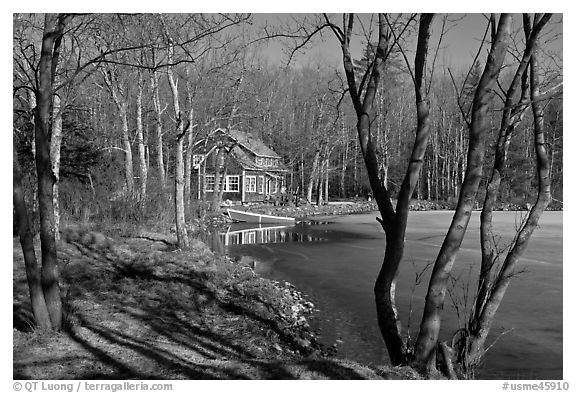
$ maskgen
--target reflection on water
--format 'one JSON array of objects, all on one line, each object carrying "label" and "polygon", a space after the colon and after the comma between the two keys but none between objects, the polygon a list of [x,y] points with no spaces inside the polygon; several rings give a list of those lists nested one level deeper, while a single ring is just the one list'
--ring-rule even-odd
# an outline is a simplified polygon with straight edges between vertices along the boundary
[{"label": "reflection on water", "polygon": [[311,235],[304,230],[306,226],[317,224],[316,222],[307,222],[289,226],[279,226],[272,224],[244,223],[234,223],[229,225],[226,230],[208,235],[207,239],[213,250],[224,253],[227,246],[264,244],[298,242],[314,242],[326,240],[320,237]]},{"label": "reflection on water", "polygon": [[[310,296],[319,311],[311,321],[312,329],[320,329],[319,339],[326,345],[337,344],[338,356],[376,365],[388,362],[388,356],[378,327],[373,298],[373,283],[379,272],[384,251],[384,235],[375,213],[330,218],[331,222],[311,221],[288,227],[240,224],[235,224],[207,239],[214,249],[234,257],[249,256],[264,262],[259,273],[269,278],[289,281]],[[541,217],[540,228],[534,234],[522,262],[527,271],[512,283],[498,312],[488,343],[490,349],[477,378],[484,379],[508,379],[512,378],[561,379],[563,374],[562,253],[562,213],[547,212]],[[396,294],[397,305],[403,324],[413,332],[422,314],[431,269],[427,270],[419,285],[414,287],[414,274],[423,270],[436,256],[452,216],[450,212],[412,212],[406,236],[405,265],[399,272]],[[479,258],[479,213],[474,212],[453,271],[454,277],[460,277],[458,284],[465,288],[470,279],[471,266],[476,266]],[[460,326],[454,304],[447,300],[443,316],[441,339],[450,338],[454,330]],[[517,222],[516,212],[499,212],[494,215],[497,232],[507,235],[513,232]]]}]

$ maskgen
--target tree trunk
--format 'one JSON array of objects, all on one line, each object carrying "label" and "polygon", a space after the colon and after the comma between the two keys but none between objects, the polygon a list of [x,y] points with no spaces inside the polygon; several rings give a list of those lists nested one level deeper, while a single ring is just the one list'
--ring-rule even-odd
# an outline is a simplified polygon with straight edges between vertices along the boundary
[{"label": "tree trunk", "polygon": [[179,248],[184,249],[189,248],[189,240],[187,234],[185,219],[184,190],[184,164],[183,156],[184,132],[179,133],[176,144],[175,161],[176,168],[175,169],[175,204],[176,222],[177,236]]},{"label": "tree trunk", "polygon": [[392,211],[392,217],[386,217],[388,222],[386,224],[384,214],[382,223],[386,233],[386,247],[384,260],[374,288],[379,326],[386,343],[393,364],[398,364],[406,362],[406,349],[401,337],[401,325],[397,313],[395,302],[395,289],[399,266],[403,256],[406,229],[410,202],[419,177],[430,133],[430,120],[429,105],[424,74],[430,34],[430,28],[433,18],[433,14],[422,14],[420,21],[417,48],[415,59],[415,85],[417,120],[416,136],[407,170],[398,195],[395,215]]},{"label": "tree trunk", "polygon": [[127,106],[128,105],[124,104],[119,108],[122,125],[122,133],[121,137],[125,156],[125,170],[126,188],[128,197],[132,198],[134,194],[134,186],[133,163],[133,158],[129,136],[129,130],[127,114]]},{"label": "tree trunk", "polygon": [[193,129],[194,111],[192,107],[192,100],[189,96],[189,103],[190,107],[188,117],[188,122],[191,128],[188,133],[186,154],[185,159],[185,165],[184,182],[185,188],[184,192],[185,202],[186,207],[190,207],[192,196],[191,182],[192,180],[192,168],[193,152],[194,136]]},{"label": "tree trunk", "polygon": [[307,201],[308,203],[312,203],[312,195],[314,187],[317,181],[319,168],[318,170],[320,155],[320,149],[317,149],[314,158],[311,172],[307,190]]},{"label": "tree trunk", "polygon": [[129,135],[128,117],[127,112],[128,105],[126,97],[124,97],[119,82],[110,70],[102,70],[102,74],[105,82],[118,110],[118,112],[121,122],[121,139],[124,153],[125,175],[127,196],[131,199],[134,195],[133,159]]},{"label": "tree trunk", "polygon": [[324,169],[324,162],[322,162],[319,166],[318,170],[318,174],[316,182],[316,205],[320,207],[323,203],[323,183],[325,174]]},{"label": "tree trunk", "polygon": [[55,226],[54,231],[56,240],[59,240],[60,209],[59,208],[59,180],[60,158],[60,154],[62,137],[62,110],[60,97],[55,93],[53,97],[52,124],[50,147],[51,166],[55,179],[53,187],[53,196],[54,214]]},{"label": "tree trunk", "polygon": [[[519,230],[499,272],[492,272],[492,265],[486,267],[483,254],[482,268],[484,275],[480,277],[479,297],[483,296],[476,304],[474,317],[470,324],[470,349],[468,355],[468,360],[473,367],[478,364],[484,354],[484,346],[496,312],[500,305],[511,279],[514,275],[517,262],[525,250],[532,234],[538,225],[539,219],[551,200],[550,166],[546,148],[544,133],[544,103],[538,100],[540,93],[541,70],[537,59],[538,29],[536,35],[527,40],[527,53],[529,50],[530,74],[530,93],[534,122],[534,145],[536,156],[536,165],[538,180],[538,193],[535,205],[531,208],[527,220]],[[500,147],[501,151],[495,160],[495,170],[500,169],[505,165],[507,147],[504,142]],[[540,22],[546,23],[549,18],[543,17],[536,14],[533,26],[541,26]],[[498,192],[499,183],[491,182],[490,192]],[[517,72],[523,75],[526,65],[521,63]],[[489,202],[491,207],[495,197],[491,194]],[[504,119],[503,124],[508,128],[509,119]],[[495,244],[493,249],[483,251],[495,252]],[[486,287],[485,282],[489,282],[490,286]],[[511,89],[515,88],[513,82]],[[503,116],[510,115],[505,112]],[[490,253],[487,257],[493,257]],[[487,224],[491,224],[491,219]],[[513,90],[510,97],[514,94]]]},{"label": "tree trunk", "polygon": [[163,111],[160,104],[159,85],[159,80],[157,71],[153,71],[151,79],[151,83],[153,92],[153,104],[156,115],[156,163],[161,190],[164,190],[166,186],[166,179],[164,166],[163,149],[163,140],[162,119],[161,119]]},{"label": "tree trunk", "polygon": [[146,159],[146,150],[144,140],[142,118],[142,104],[143,84],[144,84],[142,72],[138,72],[138,77],[136,101],[136,108],[137,112],[136,117],[136,126],[140,173],[140,187],[139,198],[141,211],[144,212],[145,206],[147,185],[148,169]]},{"label": "tree trunk", "polygon": [[346,190],[346,174],[348,163],[349,143],[347,129],[342,124],[343,131],[343,135],[344,151],[342,155],[342,165],[340,175],[340,197],[345,198],[348,196]]},{"label": "tree trunk", "polygon": [[216,153],[216,161],[214,171],[215,180],[212,198],[212,212],[218,212],[221,202],[221,200],[225,187],[225,147],[221,146]]},{"label": "tree trunk", "polygon": [[52,325],[44,297],[41,280],[40,269],[37,263],[34,247],[33,238],[30,226],[24,197],[24,193],[21,180],[22,176],[16,150],[13,150],[13,203],[16,223],[24,258],[27,279],[31,302],[31,305],[36,325],[41,329],[51,329]]},{"label": "tree trunk", "polygon": [[470,129],[469,148],[466,173],[459,200],[450,226],[434,265],[426,297],[425,306],[415,350],[415,364],[418,368],[429,371],[436,370],[435,358],[441,324],[441,315],[444,305],[447,281],[455,260],[468,225],[471,214],[475,204],[476,195],[481,178],[485,151],[485,140],[489,130],[489,118],[488,114],[489,106],[493,96],[492,90],[498,78],[507,50],[512,18],[510,14],[502,14],[486,65],[474,97]]},{"label": "tree trunk", "polygon": [[[173,101],[173,107],[177,123],[176,128],[175,168],[175,216],[178,245],[179,249],[185,249],[189,248],[189,240],[187,234],[185,219],[184,190],[184,169],[183,146],[185,135],[189,128],[190,124],[186,127],[184,127],[182,112],[180,111],[178,87],[174,77],[173,66],[168,66],[167,71],[169,83],[171,89]],[[168,53],[168,63],[172,65],[174,57],[174,47],[173,42],[166,29],[165,32],[169,40]]]},{"label": "tree trunk", "polygon": [[329,201],[329,161],[327,158],[326,163],[326,169],[324,183],[324,203],[327,205]]},{"label": "tree trunk", "polygon": [[[506,93],[505,107],[502,116],[496,147],[494,163],[489,181],[486,187],[486,192],[481,215],[481,224],[480,228],[482,257],[478,291],[474,313],[475,319],[479,318],[490,290],[494,283],[497,258],[499,253],[492,227],[492,217],[496,202],[500,192],[502,176],[506,166],[508,152],[511,139],[516,127],[522,119],[525,111],[528,107],[529,95],[528,75],[527,70],[535,45],[535,40],[543,25],[539,24],[540,28],[532,30],[527,14],[524,19],[526,38],[526,47],[513,79]],[[522,90],[518,104],[514,105],[517,90],[520,85]]]},{"label": "tree trunk", "polygon": [[215,205],[215,206],[219,206],[223,199],[223,195],[226,189],[226,185],[228,165],[228,160],[230,153],[230,151],[225,148],[223,150],[223,154],[221,170],[222,185],[219,190],[217,197],[217,201],[218,201]]},{"label": "tree trunk", "polygon": [[38,194],[40,218],[40,232],[42,259],[41,279],[44,296],[53,329],[60,330],[62,323],[62,306],[60,292],[55,231],[54,202],[53,186],[56,179],[53,174],[50,153],[50,130],[51,108],[53,93],[52,77],[53,57],[53,50],[55,38],[62,34],[64,28],[58,15],[46,13],[40,60],[38,71],[38,88],[36,94],[35,138],[36,148],[36,167],[38,175]]}]

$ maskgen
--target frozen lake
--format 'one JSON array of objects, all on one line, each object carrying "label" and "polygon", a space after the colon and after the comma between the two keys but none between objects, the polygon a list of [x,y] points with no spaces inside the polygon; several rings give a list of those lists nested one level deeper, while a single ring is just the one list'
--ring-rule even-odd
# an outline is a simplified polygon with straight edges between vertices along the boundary
[{"label": "frozen lake", "polygon": [[[358,215],[325,217],[321,223],[301,224],[291,228],[272,228],[265,230],[252,230],[245,226],[231,226],[228,236],[220,236],[219,247],[232,256],[251,255],[265,262],[258,266],[259,273],[275,279],[287,280],[312,297],[319,311],[314,323],[326,343],[337,343],[338,355],[374,364],[388,362],[387,354],[377,326],[373,296],[373,285],[383,259],[384,249],[384,233],[375,219],[376,213]],[[512,282],[497,314],[488,345],[498,338],[497,342],[488,352],[485,365],[477,377],[495,379],[562,379],[563,320],[562,309],[562,212],[545,212],[519,267],[523,271]],[[404,261],[401,267],[397,290],[398,309],[405,329],[409,328],[413,337],[417,334],[430,270],[424,276],[422,283],[414,288],[414,275],[435,260],[453,213],[446,211],[410,212]],[[466,287],[475,288],[480,257],[479,244],[479,213],[474,212],[452,275],[457,279],[454,290],[460,302]],[[496,212],[495,217],[495,229],[502,234],[501,246],[509,243],[516,227],[526,212]],[[444,315],[442,340],[459,327],[454,305],[447,296]]]}]

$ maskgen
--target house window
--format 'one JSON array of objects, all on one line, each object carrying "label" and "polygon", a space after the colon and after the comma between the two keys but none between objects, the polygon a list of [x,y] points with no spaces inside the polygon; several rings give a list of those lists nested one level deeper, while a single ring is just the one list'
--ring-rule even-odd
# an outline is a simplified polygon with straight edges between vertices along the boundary
[{"label": "house window", "polygon": [[264,176],[258,176],[258,193],[260,194],[264,194]]},{"label": "house window", "polygon": [[245,179],[245,191],[248,192],[256,192],[256,176],[246,176]]},{"label": "house window", "polygon": [[205,191],[214,191],[215,177],[214,175],[206,175],[205,178],[205,188],[204,186]]},{"label": "house window", "polygon": [[278,191],[278,179],[274,179],[272,193],[277,193]]},{"label": "house window", "polygon": [[201,164],[204,160],[204,155],[202,154],[194,154],[193,157],[193,166],[195,169],[199,169]]},{"label": "house window", "polygon": [[225,190],[227,192],[239,192],[240,189],[239,184],[240,184],[239,177],[238,175],[231,175],[226,177],[226,181]]},{"label": "house window", "polygon": [[263,160],[263,158],[261,157],[256,157],[256,164],[261,166],[264,165]]}]

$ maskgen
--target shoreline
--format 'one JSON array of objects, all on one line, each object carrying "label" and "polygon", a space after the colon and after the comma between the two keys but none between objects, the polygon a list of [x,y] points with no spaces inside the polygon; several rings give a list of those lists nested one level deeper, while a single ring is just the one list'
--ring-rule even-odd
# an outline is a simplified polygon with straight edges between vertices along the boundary
[{"label": "shoreline", "polygon": [[89,227],[70,226],[63,231],[59,247],[59,259],[61,266],[61,286],[66,325],[61,333],[43,332],[33,329],[23,261],[18,239],[14,237],[14,294],[13,379],[327,379],[419,379],[413,369],[384,366],[372,367],[331,356],[329,349],[320,346],[307,321],[315,306],[292,284],[267,279],[257,274],[247,260],[236,260],[214,254],[201,240],[193,239],[191,250],[181,251],[167,244],[170,236],[146,232],[132,237],[120,238],[95,231]]}]

